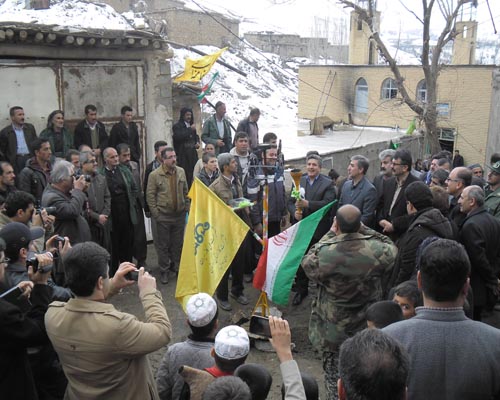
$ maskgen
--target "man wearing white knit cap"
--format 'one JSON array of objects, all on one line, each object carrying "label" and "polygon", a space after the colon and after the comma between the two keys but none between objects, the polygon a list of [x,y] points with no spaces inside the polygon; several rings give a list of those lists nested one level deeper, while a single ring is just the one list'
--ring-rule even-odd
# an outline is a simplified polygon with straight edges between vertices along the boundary
[{"label": "man wearing white knit cap", "polygon": [[162,360],[159,367],[156,380],[160,399],[164,400],[179,399],[180,394],[184,384],[184,380],[178,372],[180,367],[185,365],[197,369],[203,369],[211,367],[215,362],[210,352],[214,345],[214,339],[218,326],[218,314],[217,305],[214,299],[209,295],[205,293],[199,293],[190,297],[186,306],[187,322],[192,332],[186,341],[177,343],[169,347]]},{"label": "man wearing white knit cap", "polygon": [[[211,353],[215,361],[215,366],[212,360],[212,366],[203,370],[192,368],[188,366],[183,366],[179,372],[186,382],[182,390],[179,399],[183,400],[188,398],[192,400],[200,399],[205,389],[214,379],[225,376],[231,376],[240,365],[244,364],[250,349],[250,342],[247,332],[241,327],[235,325],[231,325],[221,329],[216,335],[214,346],[211,351]],[[186,394],[189,393],[189,398]]]}]

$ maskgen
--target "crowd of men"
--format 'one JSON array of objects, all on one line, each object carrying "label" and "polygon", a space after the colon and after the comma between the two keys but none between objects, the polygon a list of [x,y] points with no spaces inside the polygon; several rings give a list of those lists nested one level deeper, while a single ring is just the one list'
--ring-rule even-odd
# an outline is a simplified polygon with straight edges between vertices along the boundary
[{"label": "crowd of men", "polygon": [[[144,216],[150,218],[161,283],[166,285],[179,268],[187,213],[190,207],[188,191],[196,177],[228,205],[235,199],[248,198],[255,205],[234,211],[258,235],[263,235],[263,184],[268,185],[268,236],[273,236],[329,204],[335,204],[317,226],[296,274],[291,302],[298,312],[310,313],[309,340],[322,357],[327,399],[456,399],[500,398],[500,350],[496,349],[500,331],[479,321],[498,304],[500,278],[500,155],[492,155],[485,180],[481,165],[464,166],[464,157],[444,151],[430,157],[428,171],[416,171],[410,151],[401,149],[380,152],[380,173],[372,183],[366,176],[371,163],[363,154],[351,157],[344,179],[333,170],[325,176],[319,152],[306,154],[306,168],[295,194],[286,195],[283,157],[276,134],[267,132],[260,141],[258,123],[260,110],[252,109],[233,135],[223,102],[215,104],[215,113],[205,121],[201,135],[197,134],[192,110],[184,107],[173,129],[172,142],[159,141],[154,144],[155,158],[148,165],[141,180],[139,135],[131,107],[123,106],[121,120],[107,133],[92,104],[84,108],[85,117],[71,134],[64,125],[64,113],[57,109],[48,117],[48,127],[38,137],[33,126],[25,122],[22,107],[10,108],[12,124],[0,131],[0,282],[1,348],[0,391],[11,398],[126,399],[266,399],[272,382],[265,366],[244,363],[249,353],[249,337],[239,326],[218,327],[219,310],[232,311],[231,300],[246,306],[245,283],[251,282],[262,247],[249,232],[212,297],[202,293],[192,296],[185,307],[191,334],[186,341],[168,347],[155,379],[145,355],[166,345],[172,339],[172,327],[148,260]],[[290,351],[291,330],[285,320],[268,318],[283,379],[283,399],[317,398],[317,383],[299,371]],[[106,299],[136,282],[145,312],[145,322],[115,309]],[[301,305],[314,285],[316,295],[310,310]],[[197,154],[205,143],[202,158]],[[18,288],[17,296],[7,291]]]}]

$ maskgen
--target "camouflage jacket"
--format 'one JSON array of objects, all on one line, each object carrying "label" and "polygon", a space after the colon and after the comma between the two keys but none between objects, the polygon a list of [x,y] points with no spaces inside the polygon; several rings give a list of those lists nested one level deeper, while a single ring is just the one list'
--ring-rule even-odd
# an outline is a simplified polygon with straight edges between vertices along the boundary
[{"label": "camouflage jacket", "polygon": [[302,261],[302,266],[309,279],[319,285],[318,297],[313,301],[309,327],[309,338],[314,347],[319,351],[335,352],[345,339],[366,327],[365,313],[368,306],[375,302],[382,300],[385,284],[390,277],[397,253],[397,248],[389,238],[366,227],[362,226],[359,232],[336,236],[331,230],[316,244],[309,251]]}]

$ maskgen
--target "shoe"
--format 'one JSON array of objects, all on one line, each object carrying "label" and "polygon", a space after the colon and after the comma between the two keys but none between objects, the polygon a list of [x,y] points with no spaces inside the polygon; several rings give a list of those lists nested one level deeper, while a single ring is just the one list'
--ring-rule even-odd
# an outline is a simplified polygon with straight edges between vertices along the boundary
[{"label": "shoe", "polygon": [[244,282],[249,283],[251,283],[253,280],[253,274],[244,274]]},{"label": "shoe", "polygon": [[168,276],[168,272],[166,271],[161,271],[160,276],[160,282],[163,284],[168,284],[169,281]]},{"label": "shoe", "polygon": [[249,304],[249,300],[243,293],[238,295],[234,294],[235,293],[230,292],[230,296],[236,300],[236,302],[237,302],[242,305],[247,305]]},{"label": "shoe", "polygon": [[293,305],[296,306],[300,305],[307,295],[307,294],[297,292],[294,296],[292,302]]},{"label": "shoe", "polygon": [[225,311],[231,311],[232,309],[231,305],[228,300],[222,300],[217,298],[217,301],[220,308]]}]

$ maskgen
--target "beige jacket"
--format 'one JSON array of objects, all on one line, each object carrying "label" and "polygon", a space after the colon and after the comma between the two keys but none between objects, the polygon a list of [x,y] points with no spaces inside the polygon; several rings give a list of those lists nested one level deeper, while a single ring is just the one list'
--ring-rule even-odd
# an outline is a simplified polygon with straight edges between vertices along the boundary
[{"label": "beige jacket", "polygon": [[168,177],[162,165],[149,175],[146,193],[146,198],[152,217],[156,219],[161,215],[176,217],[189,210],[189,200],[187,196],[188,190],[187,182],[184,170],[180,167],[176,167],[177,199],[177,208],[173,210],[173,197],[169,187]]},{"label": "beige jacket", "polygon": [[70,299],[68,303],[54,302],[50,305],[45,317],[45,323],[48,335],[59,357],[68,381],[65,399],[92,400],[118,400],[159,399],[153,375],[146,355],[168,344],[172,336],[171,325],[159,291],[151,289],[142,294],[141,300],[145,311],[146,322],[141,322],[133,315],[117,311],[112,304],[82,299]]}]

